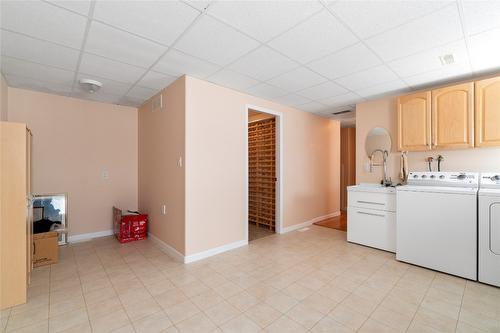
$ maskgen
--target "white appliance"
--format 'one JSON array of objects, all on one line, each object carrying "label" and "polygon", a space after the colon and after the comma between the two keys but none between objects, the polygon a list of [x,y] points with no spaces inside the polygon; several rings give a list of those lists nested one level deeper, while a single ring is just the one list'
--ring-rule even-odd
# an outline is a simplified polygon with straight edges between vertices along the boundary
[{"label": "white appliance", "polygon": [[500,287],[500,173],[482,173],[480,179],[480,187],[478,196],[479,208],[478,216],[479,220],[478,233],[479,231],[479,254],[478,277],[479,281]]},{"label": "white appliance", "polygon": [[443,172],[409,172],[408,185],[397,187],[397,237],[396,256],[398,260],[474,280],[477,280],[477,211],[478,173]]},{"label": "white appliance", "polygon": [[395,189],[392,187],[386,187],[376,184],[363,184],[355,186],[348,186],[348,205],[347,212],[348,216],[347,231],[347,241],[356,243],[388,251],[395,252],[396,248],[396,200]]}]

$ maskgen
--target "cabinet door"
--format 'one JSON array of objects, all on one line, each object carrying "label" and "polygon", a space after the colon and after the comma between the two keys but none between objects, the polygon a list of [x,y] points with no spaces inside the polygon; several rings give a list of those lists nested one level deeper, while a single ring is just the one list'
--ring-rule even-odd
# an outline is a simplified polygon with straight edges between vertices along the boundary
[{"label": "cabinet door", "polygon": [[500,146],[500,77],[496,77],[475,82],[475,144],[477,147],[496,146]]},{"label": "cabinet door", "polygon": [[431,92],[422,92],[404,96],[398,98],[398,150],[403,151],[421,151],[430,149],[431,141]]},{"label": "cabinet door", "polygon": [[473,136],[474,108],[474,84],[471,82],[463,84],[441,88],[432,91],[432,145],[433,149],[453,149],[473,147],[474,143]]}]

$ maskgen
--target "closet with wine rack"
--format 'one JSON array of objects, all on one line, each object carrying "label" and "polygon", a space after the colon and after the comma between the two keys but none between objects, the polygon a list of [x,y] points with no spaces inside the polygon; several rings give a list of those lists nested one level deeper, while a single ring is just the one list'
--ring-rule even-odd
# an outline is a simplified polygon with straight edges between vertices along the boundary
[{"label": "closet with wine rack", "polygon": [[248,126],[249,180],[249,223],[259,227],[263,227],[271,231],[275,231],[276,221],[276,125],[276,118],[268,118],[249,122]]}]

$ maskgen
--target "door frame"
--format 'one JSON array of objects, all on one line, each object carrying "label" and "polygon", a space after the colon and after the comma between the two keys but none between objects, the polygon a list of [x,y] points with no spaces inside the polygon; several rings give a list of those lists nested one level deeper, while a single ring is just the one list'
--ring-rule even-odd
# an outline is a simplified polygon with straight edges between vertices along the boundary
[{"label": "door frame", "polygon": [[248,135],[248,123],[249,110],[253,110],[259,112],[269,114],[275,116],[276,122],[276,176],[277,180],[276,189],[276,202],[275,206],[276,208],[275,215],[276,213],[275,224],[275,233],[279,234],[283,233],[283,180],[282,182],[283,172],[283,113],[269,109],[249,104],[245,105],[245,178],[245,182],[244,186],[245,190],[245,218],[244,223],[245,239],[248,243],[248,230],[249,202],[248,204],[249,196],[249,178],[248,174],[249,170]]}]

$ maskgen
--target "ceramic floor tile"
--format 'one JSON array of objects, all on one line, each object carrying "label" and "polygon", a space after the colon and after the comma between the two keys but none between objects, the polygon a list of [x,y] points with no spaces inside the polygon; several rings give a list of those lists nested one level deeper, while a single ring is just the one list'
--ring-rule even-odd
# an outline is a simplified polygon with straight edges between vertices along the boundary
[{"label": "ceramic floor tile", "polygon": [[358,330],[369,316],[362,314],[358,312],[353,309],[346,307],[340,306],[331,311],[330,315],[334,320],[354,330]]},{"label": "ceramic floor tile", "polygon": [[245,311],[247,310],[256,304],[260,301],[255,297],[251,295],[248,292],[244,291],[231,297],[227,299],[228,302],[235,307],[241,311]]},{"label": "ceramic floor tile", "polygon": [[135,329],[135,332],[140,333],[158,333],[163,331],[172,326],[172,324],[166,314],[161,311],[133,322],[133,325]]},{"label": "ceramic floor tile", "polygon": [[111,332],[120,328],[131,324],[124,310],[120,310],[113,312],[106,315],[97,317],[90,320],[92,328],[92,333],[104,333]]},{"label": "ceramic floor tile", "polygon": [[277,319],[282,316],[282,313],[269,305],[265,303],[259,303],[248,309],[244,314],[251,319],[261,327],[263,328],[267,326]]},{"label": "ceramic floor tile", "polygon": [[229,303],[224,301],[204,311],[207,316],[209,317],[212,322],[219,326],[239,315],[241,312]]},{"label": "ceramic floor tile", "polygon": [[222,331],[226,333],[256,333],[261,331],[261,328],[257,324],[247,317],[245,315],[241,314],[221,326]]},{"label": "ceramic floor tile", "polygon": [[347,327],[336,321],[332,318],[328,316],[326,316],[318,322],[311,330],[311,332],[320,333],[329,333],[333,332],[344,333],[351,333],[355,332],[355,331]]},{"label": "ceramic floor tile", "polygon": [[176,323],[176,328],[182,333],[189,333],[208,332],[212,332],[217,328],[211,320],[207,316],[202,313],[199,313],[195,315],[177,324]]},{"label": "ceramic floor tile", "polygon": [[325,316],[325,314],[311,307],[302,304],[298,304],[285,314],[288,316],[288,317],[297,322],[306,328],[310,329]]},{"label": "ceramic floor tile", "polygon": [[191,301],[187,300],[187,301],[174,305],[164,310],[167,315],[171,321],[175,324],[191,317],[200,312],[200,311]]},{"label": "ceramic floor tile", "polygon": [[284,332],[295,333],[301,333],[309,331],[304,327],[299,324],[286,316],[282,316],[277,320],[272,323],[272,324],[265,328],[265,331],[271,333],[280,333]]},{"label": "ceramic floor tile", "polygon": [[54,333],[66,331],[78,327],[83,326],[89,323],[89,319],[87,313],[86,308],[82,308],[68,312],[49,318],[49,332]]}]

